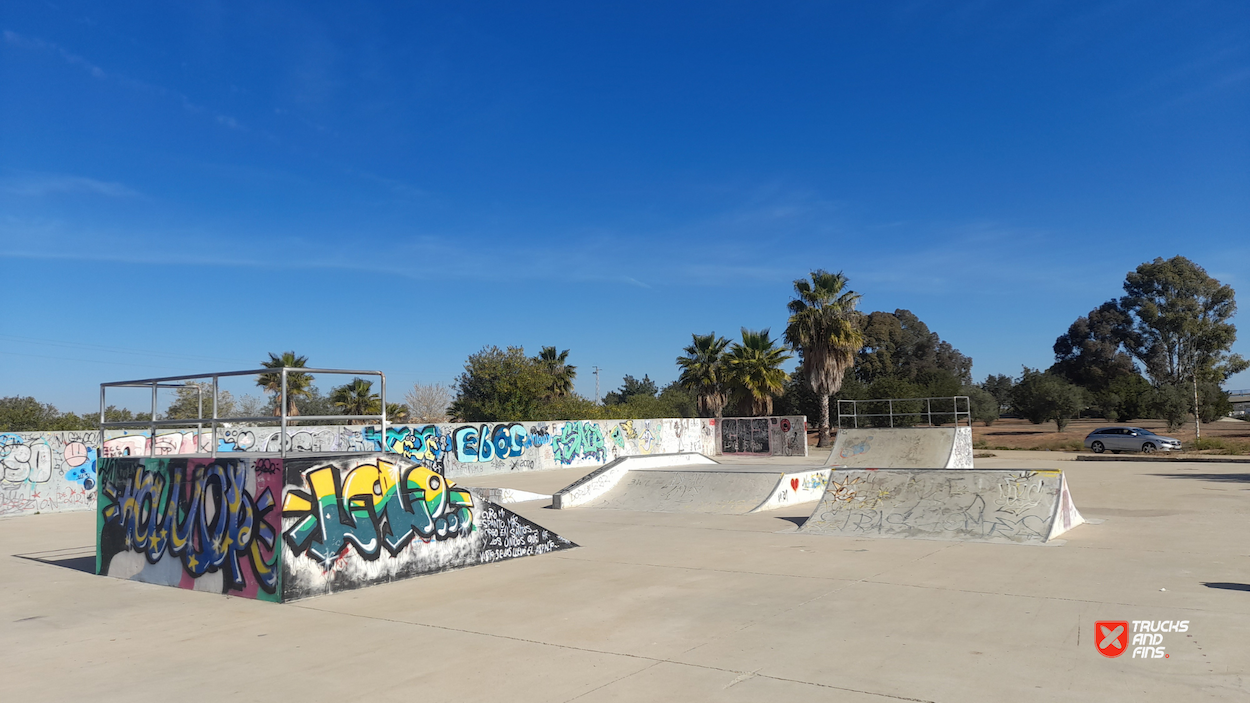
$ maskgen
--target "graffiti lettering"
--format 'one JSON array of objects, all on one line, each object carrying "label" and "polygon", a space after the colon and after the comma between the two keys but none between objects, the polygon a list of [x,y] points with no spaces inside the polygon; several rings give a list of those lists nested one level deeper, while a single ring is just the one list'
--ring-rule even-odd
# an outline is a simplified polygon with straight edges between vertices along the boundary
[{"label": "graffiti lettering", "polygon": [[375,463],[357,466],[344,474],[336,466],[322,466],[303,472],[304,490],[289,489],[284,500],[282,516],[297,519],[284,533],[285,540],[296,555],[306,554],[327,566],[350,545],[365,560],[376,560],[384,547],[392,557],[402,550],[415,538],[444,540],[468,534],[472,529],[472,498],[469,492],[456,488],[435,471],[419,466],[398,468],[392,463],[380,460]]},{"label": "graffiti lettering", "polygon": [[552,442],[553,455],[556,462],[567,465],[579,459],[603,461],[606,456],[606,450],[603,433],[596,423],[586,421],[570,421],[565,423]]},{"label": "graffiti lettering", "polygon": [[223,570],[227,585],[241,591],[249,584],[241,560],[246,560],[258,586],[268,593],[275,593],[278,584],[277,555],[267,560],[261,552],[262,545],[271,552],[276,543],[276,530],[268,518],[276,503],[268,487],[255,497],[247,492],[248,470],[244,461],[227,460],[189,465],[187,461],[150,460],[151,465],[140,462],[113,463],[111,479],[102,482],[102,516],[105,524],[121,528],[125,550],[144,553],[148,563],[157,564],[166,553],[181,559],[183,571],[193,578]]},{"label": "graffiti lettering", "polygon": [[483,424],[478,428],[467,426],[457,428],[453,433],[453,440],[457,461],[463,463],[484,462],[521,455],[527,447],[531,446],[529,435],[524,426],[518,423],[495,425],[493,430],[490,425]]}]

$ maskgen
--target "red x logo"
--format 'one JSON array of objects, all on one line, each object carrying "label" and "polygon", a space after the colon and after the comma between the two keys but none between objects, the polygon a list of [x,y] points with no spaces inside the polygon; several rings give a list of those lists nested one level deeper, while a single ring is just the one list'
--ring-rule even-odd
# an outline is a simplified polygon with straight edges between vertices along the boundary
[{"label": "red x logo", "polygon": [[1097,621],[1095,625],[1095,644],[1100,654],[1110,658],[1118,657],[1126,651],[1129,638],[1129,623],[1125,621]]}]

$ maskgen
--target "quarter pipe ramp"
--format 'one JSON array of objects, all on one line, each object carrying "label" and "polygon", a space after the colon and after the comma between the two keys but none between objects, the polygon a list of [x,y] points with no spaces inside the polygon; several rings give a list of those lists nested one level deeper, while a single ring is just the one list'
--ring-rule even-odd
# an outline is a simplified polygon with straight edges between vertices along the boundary
[{"label": "quarter pipe ramp", "polygon": [[889,537],[1022,543],[1045,543],[1084,521],[1073,503],[1063,471],[963,470],[833,470],[823,497],[800,533],[863,537]]},{"label": "quarter pipe ramp", "polygon": [[966,427],[940,428],[890,428],[838,429],[834,447],[825,466],[860,468],[973,468],[971,427]]}]

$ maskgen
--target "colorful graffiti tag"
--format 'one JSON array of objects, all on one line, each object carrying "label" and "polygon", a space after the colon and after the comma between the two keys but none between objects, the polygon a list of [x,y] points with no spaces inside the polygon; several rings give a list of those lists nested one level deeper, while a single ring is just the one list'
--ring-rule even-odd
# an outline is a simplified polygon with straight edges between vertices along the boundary
[{"label": "colorful graffiti tag", "polygon": [[102,459],[100,470],[99,536],[97,557],[99,573],[155,583],[274,600],[278,598],[277,538],[279,527],[275,494],[282,491],[280,474],[257,470],[251,461],[242,459],[124,459]]},{"label": "colorful graffiti tag", "polygon": [[26,433],[0,433],[0,516],[89,509],[95,504],[97,434],[89,432],[30,432]]},{"label": "colorful graffiti tag", "polygon": [[294,555],[307,555],[326,565],[350,545],[359,557],[371,561],[379,558],[383,547],[392,557],[405,548],[414,538],[443,540],[463,535],[471,530],[473,501],[469,492],[455,488],[438,473],[417,465],[399,467],[391,462],[380,460],[359,465],[344,473],[332,464],[306,470],[301,477],[302,487],[288,489],[283,502],[282,516],[296,520],[283,534]]},{"label": "colorful graffiti tag", "polygon": [[607,452],[602,431],[596,423],[587,421],[570,421],[564,423],[552,440],[553,459],[559,464],[568,465],[580,460],[604,462]]},{"label": "colorful graffiti tag", "polygon": [[572,543],[499,506],[458,487],[435,470],[387,453],[365,457],[287,459],[284,466],[286,485],[283,503],[283,593],[286,600],[333,592],[445,570],[572,547]]},{"label": "colorful graffiti tag", "polygon": [[[679,452],[805,455],[806,447],[802,418],[726,418],[718,428],[715,420],[692,418],[552,422],[445,424],[387,426],[384,437],[377,426],[288,427],[284,438],[279,428],[251,426],[219,427],[215,437],[207,430],[198,437],[195,430],[161,431],[153,444],[144,430],[110,431],[100,451],[100,458],[137,458],[209,453],[214,447],[218,453],[273,453],[284,449],[294,454],[389,451],[450,478],[510,472],[600,465],[621,457]],[[96,500],[97,432],[0,433],[0,516],[94,508]],[[756,425],[767,429],[756,433]]]}]

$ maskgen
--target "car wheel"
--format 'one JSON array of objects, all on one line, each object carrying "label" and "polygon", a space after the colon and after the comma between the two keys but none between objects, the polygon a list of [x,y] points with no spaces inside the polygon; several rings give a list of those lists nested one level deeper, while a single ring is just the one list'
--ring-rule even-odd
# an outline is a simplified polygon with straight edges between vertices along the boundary
[{"label": "car wheel", "polygon": [[1147,454],[1156,452],[1156,446],[1150,442],[1145,442],[1142,447],[1142,452]]},{"label": "car wheel", "polygon": [[1100,454],[1104,452],[1105,448],[1104,443],[1096,441],[1091,444],[1091,448],[1094,453],[1098,453]]}]

